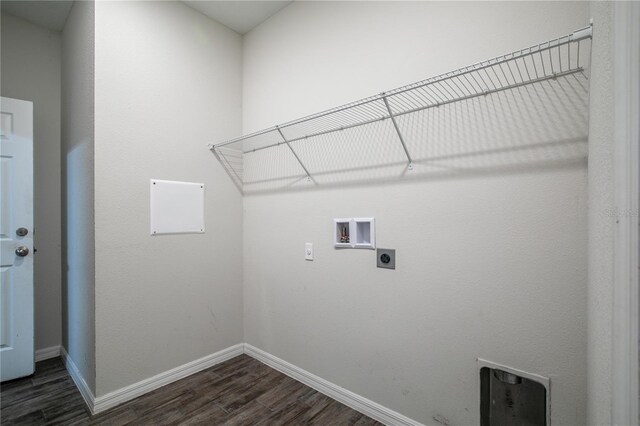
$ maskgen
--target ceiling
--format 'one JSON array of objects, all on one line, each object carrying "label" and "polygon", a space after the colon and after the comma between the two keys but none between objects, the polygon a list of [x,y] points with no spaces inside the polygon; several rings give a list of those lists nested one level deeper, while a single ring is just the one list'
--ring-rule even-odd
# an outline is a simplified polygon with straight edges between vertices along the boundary
[{"label": "ceiling", "polygon": [[283,8],[293,1],[212,1],[190,0],[182,0],[185,4],[230,28],[240,34],[245,34],[255,27],[269,18]]},{"label": "ceiling", "polygon": [[[182,0],[185,4],[219,22],[240,34],[244,34],[263,22],[293,1],[246,1],[242,0],[226,1]],[[58,31],[62,30],[74,1],[61,0],[45,1],[31,1],[1,0],[0,5],[2,11],[21,18],[48,29]]]},{"label": "ceiling", "polygon": [[51,30],[60,31],[62,30],[72,6],[73,1],[10,1],[2,0],[0,4],[1,11],[18,17],[40,26]]}]

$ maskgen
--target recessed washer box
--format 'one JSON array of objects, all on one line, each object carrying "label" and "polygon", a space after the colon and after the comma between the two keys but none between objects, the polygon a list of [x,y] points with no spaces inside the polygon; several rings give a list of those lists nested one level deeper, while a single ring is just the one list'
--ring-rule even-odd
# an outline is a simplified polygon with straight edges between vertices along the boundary
[{"label": "recessed washer box", "polygon": [[366,218],[338,218],[334,219],[334,246],[337,248],[352,248],[375,249],[375,218],[370,217]]}]

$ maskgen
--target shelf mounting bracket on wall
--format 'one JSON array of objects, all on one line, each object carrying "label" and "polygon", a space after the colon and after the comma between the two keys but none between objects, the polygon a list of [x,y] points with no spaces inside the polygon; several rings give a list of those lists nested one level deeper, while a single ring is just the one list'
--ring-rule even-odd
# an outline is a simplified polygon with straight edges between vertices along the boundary
[{"label": "shelf mounting bracket on wall", "polygon": [[397,123],[393,112],[392,111],[386,96],[384,92],[381,95],[387,110],[390,118],[394,126],[395,130],[402,145],[404,151],[408,160],[408,169],[413,171],[413,161],[405,143],[404,139]]},{"label": "shelf mounting bracket on wall", "polygon": [[276,126],[276,129],[282,138],[284,142],[288,147],[306,174],[309,181],[315,182],[310,174],[308,170],[303,163],[292,147],[287,139],[284,135],[279,126]]}]

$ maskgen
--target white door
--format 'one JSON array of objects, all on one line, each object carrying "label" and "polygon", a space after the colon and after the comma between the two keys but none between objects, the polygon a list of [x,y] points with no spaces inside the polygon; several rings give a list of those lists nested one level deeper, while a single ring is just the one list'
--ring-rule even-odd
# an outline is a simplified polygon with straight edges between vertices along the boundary
[{"label": "white door", "polygon": [[0,269],[0,374],[2,381],[30,375],[34,372],[34,300],[33,265],[33,103],[2,97],[0,103],[1,132],[0,137],[0,238],[1,246]]}]

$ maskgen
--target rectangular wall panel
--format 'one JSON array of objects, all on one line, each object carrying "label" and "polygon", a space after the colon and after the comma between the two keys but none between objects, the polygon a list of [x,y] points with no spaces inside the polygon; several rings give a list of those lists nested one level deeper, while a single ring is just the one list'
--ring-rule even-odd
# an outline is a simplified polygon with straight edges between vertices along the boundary
[{"label": "rectangular wall panel", "polygon": [[198,183],[170,181],[151,179],[150,184],[150,235],[182,233],[204,233],[204,183]]}]

